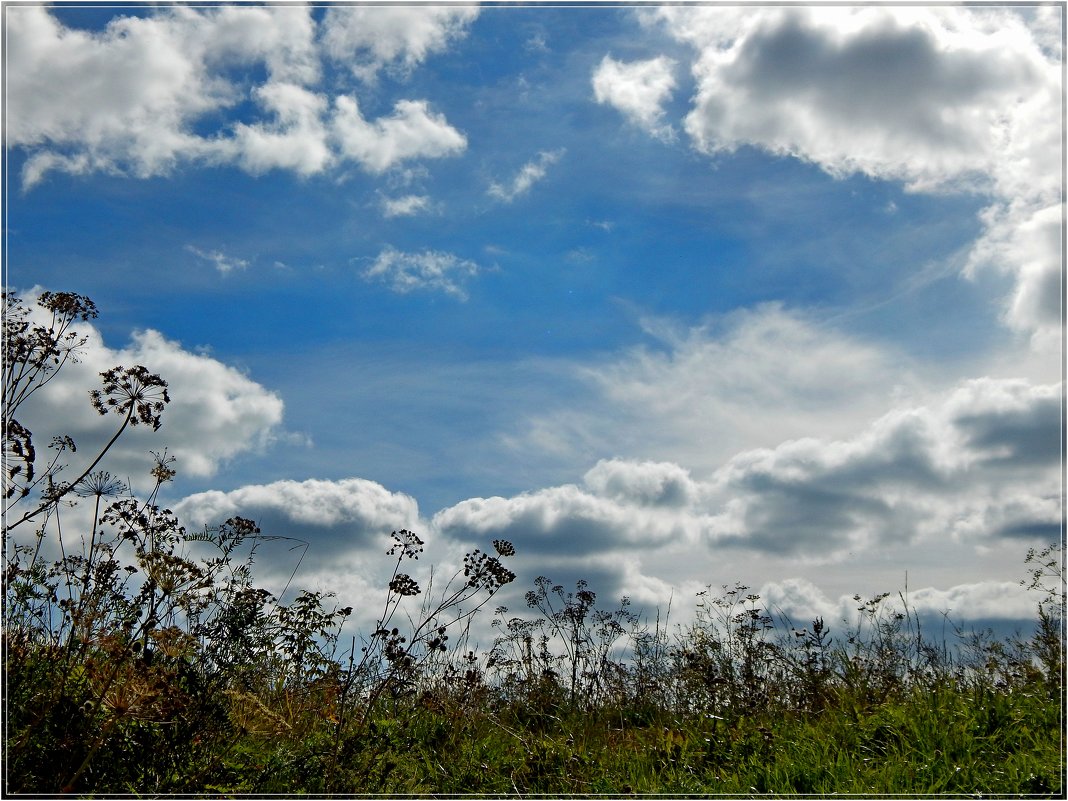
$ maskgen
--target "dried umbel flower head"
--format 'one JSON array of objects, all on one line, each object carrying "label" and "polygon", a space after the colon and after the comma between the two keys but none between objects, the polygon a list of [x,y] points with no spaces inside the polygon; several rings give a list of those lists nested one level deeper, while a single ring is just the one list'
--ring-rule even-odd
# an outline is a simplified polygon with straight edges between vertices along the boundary
[{"label": "dried umbel flower head", "polygon": [[104,387],[90,392],[93,407],[103,416],[111,410],[119,414],[128,414],[130,425],[145,424],[157,431],[161,424],[161,414],[166,404],[170,402],[167,382],[158,376],[149,372],[145,367],[139,365],[131,368],[116,367],[101,373]]},{"label": "dried umbel flower head", "polygon": [[114,477],[107,471],[96,471],[89,474],[76,484],[73,490],[74,494],[80,497],[117,497],[127,492],[128,488],[124,482]]},{"label": "dried umbel flower head", "polygon": [[403,573],[395,576],[389,584],[389,589],[401,596],[413,596],[420,594],[420,589],[417,583],[408,575]]},{"label": "dried umbel flower head", "polygon": [[73,293],[65,292],[59,292],[55,293],[46,291],[41,294],[38,299],[38,305],[52,312],[59,317],[87,321],[98,316],[97,306],[87,297]]},{"label": "dried umbel flower head", "polygon": [[516,551],[512,543],[506,540],[496,539],[491,542],[499,555],[506,557],[514,556]]},{"label": "dried umbel flower head", "polygon": [[391,537],[396,543],[388,549],[387,555],[393,555],[400,551],[402,557],[418,559],[418,554],[422,552],[424,543],[416,534],[406,529],[391,532]]},{"label": "dried umbel flower head", "polygon": [[482,552],[477,549],[464,557],[464,574],[467,579],[468,586],[477,589],[485,589],[493,593],[502,586],[514,580],[516,575],[502,565],[498,558]]},{"label": "dried umbel flower head", "polygon": [[177,460],[174,456],[168,455],[166,449],[161,453],[151,452],[154,460],[154,466],[150,473],[160,484],[170,481],[176,476],[176,470],[170,466]]}]

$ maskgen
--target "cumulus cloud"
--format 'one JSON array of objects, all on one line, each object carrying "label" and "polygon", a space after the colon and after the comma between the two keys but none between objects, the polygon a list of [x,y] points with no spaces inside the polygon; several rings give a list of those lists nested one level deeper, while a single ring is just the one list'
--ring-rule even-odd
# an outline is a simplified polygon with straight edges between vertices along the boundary
[{"label": "cumulus cloud", "polygon": [[1049,48],[1048,19],[999,8],[825,8],[795,6],[780,8],[663,7],[644,15],[695,50],[692,71],[698,89],[683,125],[697,151],[713,155],[747,145],[813,162],[836,177],[854,173],[903,182],[914,191],[979,191],[992,200],[983,217],[985,233],[974,245],[967,272],[988,266],[1011,273],[1018,282],[1005,316],[1013,327],[1051,337],[1059,322],[1060,230],[1060,53]]},{"label": "cumulus cloud", "polygon": [[197,19],[183,12],[146,19],[127,17],[116,19],[99,35],[62,27],[43,7],[14,8],[8,17],[6,62],[8,144],[35,150],[23,180],[32,183],[47,168],[65,168],[72,171],[125,168],[141,176],[166,172],[179,157],[212,147],[189,132],[194,118],[232,102],[233,88],[225,82],[210,80],[203,43],[199,40]]},{"label": "cumulus cloud", "polygon": [[494,182],[490,185],[488,193],[492,196],[507,203],[528,192],[534,184],[544,179],[550,166],[560,160],[564,153],[563,148],[555,151],[543,151],[538,154],[537,158],[524,165],[510,182],[505,184]]},{"label": "cumulus cloud", "polygon": [[539,553],[587,555],[609,549],[613,550],[656,547],[677,539],[685,533],[676,519],[662,511],[650,511],[640,505],[602,497],[583,487],[566,485],[508,498],[468,499],[435,515],[431,523],[449,537],[459,537],[467,533],[512,539],[536,548]]},{"label": "cumulus cloud", "polygon": [[115,420],[100,417],[90,406],[88,392],[100,386],[100,373],[113,367],[143,365],[170,383],[172,400],[163,413],[161,429],[156,433],[143,427],[129,428],[109,455],[108,469],[139,484],[146,483],[150,466],[147,452],[167,450],[178,459],[176,466],[183,476],[213,476],[222,464],[236,455],[268,446],[277,434],[283,418],[283,400],[239,371],[211,357],[190,352],[152,329],[136,332],[128,345],[117,350],[106,345],[93,325],[79,322],[74,329],[89,338],[78,363],[69,364],[35,395],[20,421],[32,431],[41,450],[53,435],[71,435],[78,447],[78,455],[96,453],[115,431]]},{"label": "cumulus cloud", "polygon": [[[1025,531],[1041,540],[1059,525],[1060,515],[1057,490],[1058,453],[1041,442],[1055,442],[1059,434],[1059,386],[1032,385],[1025,381],[981,379],[965,382],[932,405],[896,409],[879,418],[859,436],[843,441],[797,440],[739,455],[715,474],[716,494],[727,499],[714,538],[725,544],[822,553],[833,559],[834,553],[949,536],[960,542],[981,543]],[[1004,460],[1007,454],[1027,453],[1025,458]]]},{"label": "cumulus cloud", "polygon": [[[321,86],[323,49],[340,58],[346,13],[381,20],[377,23],[360,22],[361,31],[375,33],[376,25],[395,34],[374,39],[379,58],[413,67],[429,52],[442,49],[477,11],[462,9],[332,9],[319,27],[307,6],[167,8],[147,17],[117,17],[103,31],[91,32],[65,27],[42,6],[13,9],[8,18],[5,80],[7,143],[28,153],[22,175],[23,188],[30,188],[52,170],[78,174],[100,171],[146,177],[167,174],[183,164],[233,164],[253,174],[281,168],[305,176],[321,173],[351,158],[377,174],[406,159],[443,157],[463,151],[467,141],[421,100],[399,100],[392,116],[368,123],[361,117],[355,99]],[[254,118],[221,123],[226,113],[246,101],[255,111]],[[266,78],[258,83],[248,77],[261,67]],[[412,24],[407,33],[401,33],[400,22]]]},{"label": "cumulus cloud", "polygon": [[175,505],[174,510],[187,525],[198,527],[220,523],[236,515],[253,519],[265,533],[284,536],[310,536],[328,549],[366,545],[371,539],[401,528],[418,528],[418,506],[414,499],[402,493],[391,492],[376,482],[358,478],[348,478],[335,481],[317,480],[293,481],[285,480],[263,485],[249,485],[228,492],[208,491],[188,496]]},{"label": "cumulus cloud", "polygon": [[[257,583],[277,594],[294,587],[335,593],[340,604],[354,606],[353,630],[366,632],[375,626],[396,559],[387,555],[390,531],[406,529],[424,533],[415,499],[403,493],[391,491],[374,481],[352,477],[335,480],[281,480],[265,484],[245,485],[227,492],[211,491],[188,495],[170,506],[189,531],[219,524],[236,515],[255,521],[265,539],[258,544]],[[431,561],[406,563],[404,568],[426,588]],[[436,553],[432,564],[441,564],[441,553]]]},{"label": "cumulus cloud", "polygon": [[[1018,583],[989,581],[957,585],[944,589],[928,587],[890,595],[879,606],[884,615],[905,611],[929,622],[939,620],[945,613],[954,625],[967,621],[1013,621],[1026,620],[1034,616],[1035,598]],[[853,595],[843,595],[831,600],[813,582],[803,579],[787,579],[782,581],[765,583],[757,591],[763,605],[777,615],[785,615],[795,626],[803,626],[817,618],[822,618],[835,631],[837,623],[852,626],[859,622],[859,604],[870,599],[863,597],[858,602]]]},{"label": "cumulus cloud", "polygon": [[238,123],[234,128],[233,138],[227,144],[227,149],[245,170],[255,175],[274,169],[288,169],[305,176],[321,172],[330,164],[334,157],[327,140],[327,129],[322,118],[328,102],[324,96],[301,86],[288,83],[272,82],[256,88],[252,95],[272,117],[271,121],[252,124]]},{"label": "cumulus cloud", "polygon": [[[698,49],[693,71],[699,87],[685,126],[699,150],[713,152],[750,144],[815,161],[832,173],[860,172],[907,181],[917,189],[945,186],[959,180],[995,181],[1011,195],[1026,188],[1024,177],[1039,171],[1026,160],[1036,154],[1034,135],[1049,146],[1057,133],[1035,102],[1034,92],[1048,102],[1056,92],[1056,66],[1043,56],[1023,22],[1012,13],[963,10],[793,7],[720,17],[715,9],[663,9],[661,15],[670,33]],[[1020,126],[1036,122],[1045,123],[1029,135]],[[1036,175],[1049,190],[1056,184],[1044,175]]]},{"label": "cumulus cloud", "polygon": [[691,504],[697,496],[697,489],[688,472],[677,465],[645,461],[635,462],[617,459],[601,461],[584,476],[584,483],[596,494],[604,497],[626,500],[641,506],[656,506],[677,507]]},{"label": "cumulus cloud", "polygon": [[966,275],[973,276],[985,268],[1013,275],[1015,286],[1004,313],[1004,319],[1011,327],[1024,332],[1032,331],[1034,344],[1046,350],[1055,350],[1061,343],[1061,311],[1064,295],[1062,278],[1063,206],[1059,202],[1043,206],[1023,198],[1014,202],[999,203],[986,209],[982,214],[986,227],[985,234],[971,250],[965,270]]},{"label": "cumulus cloud", "polygon": [[836,561],[849,552],[877,551],[917,542],[939,543],[946,537],[974,546],[1004,538],[1054,538],[1060,522],[1058,450],[1044,443],[1056,442],[1059,431],[1059,388],[1020,381],[984,379],[966,382],[929,405],[898,408],[876,419],[858,435],[842,440],[798,439],[740,453],[701,481],[677,464],[615,459],[601,461],[585,475],[582,485],[564,485],[508,498],[471,499],[436,514],[432,523],[446,533],[466,531],[505,536],[556,551],[585,554],[611,549],[653,548],[672,543],[746,549],[771,554],[798,554],[815,563]]},{"label": "cumulus cloud", "polygon": [[425,101],[398,101],[392,115],[369,123],[362,116],[355,98],[341,95],[336,100],[333,128],[343,155],[357,161],[372,173],[381,173],[403,160],[415,158],[438,158],[462,152],[468,144],[463,134],[450,126],[442,115],[431,113]]},{"label": "cumulus cloud", "polygon": [[322,41],[326,52],[332,59],[349,65],[354,73],[364,79],[371,79],[382,67],[393,66],[403,72],[409,72],[431,54],[444,50],[450,42],[465,35],[467,27],[477,18],[480,9],[475,5],[449,6],[379,6],[375,7],[349,6],[332,6],[324,16]]},{"label": "cumulus cloud", "polygon": [[366,280],[385,282],[394,291],[402,294],[415,290],[441,291],[463,301],[468,297],[463,285],[464,281],[480,272],[479,266],[473,262],[459,258],[453,254],[429,250],[415,253],[402,252],[387,246],[362,274]]},{"label": "cumulus cloud", "polygon": [[612,105],[633,123],[658,138],[671,141],[675,135],[673,127],[663,122],[663,103],[671,97],[676,85],[673,73],[675,62],[663,56],[643,61],[628,63],[620,62],[606,55],[591,78],[597,103]]}]

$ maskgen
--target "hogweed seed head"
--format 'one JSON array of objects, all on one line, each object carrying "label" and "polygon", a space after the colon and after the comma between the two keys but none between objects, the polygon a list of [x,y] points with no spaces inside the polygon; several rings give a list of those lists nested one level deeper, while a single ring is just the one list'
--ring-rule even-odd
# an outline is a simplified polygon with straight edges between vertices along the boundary
[{"label": "hogweed seed head", "polygon": [[139,365],[131,368],[116,367],[100,373],[103,380],[103,389],[90,391],[92,406],[103,416],[111,411],[121,414],[130,414],[130,425],[144,424],[158,430],[161,424],[162,411],[170,401],[167,382],[158,376],[149,372],[145,367]]},{"label": "hogweed seed head", "polygon": [[400,551],[402,557],[418,559],[418,554],[422,552],[424,543],[415,533],[405,529],[391,532],[391,537],[396,543],[388,549],[387,555],[393,555]]},{"label": "hogweed seed head", "polygon": [[469,587],[477,589],[485,589],[492,593],[502,586],[511,582],[516,578],[516,574],[504,567],[497,558],[484,553],[477,549],[464,557],[464,574],[468,579],[467,583]]},{"label": "hogweed seed head", "polygon": [[397,574],[389,584],[389,589],[401,596],[413,596],[420,594],[420,589],[417,583],[407,574]]},{"label": "hogweed seed head", "polygon": [[96,471],[86,476],[73,488],[74,494],[80,497],[116,497],[125,493],[128,489],[127,485],[119,479],[112,477],[108,471]]}]

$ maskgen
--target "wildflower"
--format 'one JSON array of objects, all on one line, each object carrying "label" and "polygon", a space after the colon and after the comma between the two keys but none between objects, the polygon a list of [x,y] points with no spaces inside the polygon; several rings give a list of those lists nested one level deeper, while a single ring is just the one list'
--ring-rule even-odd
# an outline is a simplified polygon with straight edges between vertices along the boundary
[{"label": "wildflower", "polygon": [[508,557],[513,556],[516,552],[512,543],[506,540],[494,539],[492,544],[497,551],[501,556]]},{"label": "wildflower", "polygon": [[74,494],[80,497],[117,497],[127,492],[128,486],[122,481],[112,477],[108,471],[96,471],[89,474],[76,484],[73,490]]},{"label": "wildflower", "polygon": [[395,544],[387,551],[387,555],[394,555],[399,549],[401,552],[401,556],[416,559],[418,559],[418,553],[423,551],[423,541],[414,533],[406,529],[402,529],[399,531],[393,531],[390,536],[395,540]]},{"label": "wildflower", "polygon": [[477,549],[464,557],[464,574],[468,579],[468,586],[476,589],[483,588],[493,593],[502,586],[514,580],[516,576],[513,572],[505,568],[498,559]]},{"label": "wildflower", "polygon": [[150,474],[161,484],[172,480],[176,475],[176,470],[169,466],[176,461],[176,457],[168,455],[166,449],[161,453],[151,452],[155,462],[154,466]]},{"label": "wildflower", "polygon": [[420,594],[420,589],[417,583],[407,574],[397,574],[389,584],[389,589],[401,596],[413,596]]},{"label": "wildflower", "polygon": [[38,297],[38,304],[42,307],[51,311],[58,316],[73,319],[79,318],[84,321],[98,317],[98,311],[96,305],[87,297],[67,292],[60,292],[56,293],[45,291]]},{"label": "wildflower", "polygon": [[127,415],[131,425],[144,424],[158,430],[161,424],[161,414],[166,404],[170,402],[167,382],[157,375],[148,372],[145,367],[139,365],[131,368],[116,367],[100,373],[103,379],[103,389],[90,392],[93,407],[103,416],[110,411]]}]

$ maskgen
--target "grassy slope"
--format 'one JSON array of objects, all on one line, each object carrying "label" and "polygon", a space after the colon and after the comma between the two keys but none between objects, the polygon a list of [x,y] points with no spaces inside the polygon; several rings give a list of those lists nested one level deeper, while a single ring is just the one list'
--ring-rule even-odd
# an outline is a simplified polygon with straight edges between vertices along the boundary
[{"label": "grassy slope", "polygon": [[550,709],[540,718],[525,710],[485,711],[437,699],[433,709],[425,702],[378,717],[360,741],[349,744],[328,788],[324,782],[330,773],[315,756],[315,743],[329,740],[328,732],[308,733],[297,743],[275,734],[244,739],[230,761],[231,779],[215,789],[250,792],[327,792],[387,794],[532,794],[571,795],[653,793],[713,795],[740,794],[903,794],[1064,795],[1060,702],[1037,686],[1029,692],[960,691],[940,686],[870,706],[844,694],[818,714],[752,714],[729,721],[704,714],[684,717],[664,712],[647,713],[644,720],[627,723],[625,711]]}]

